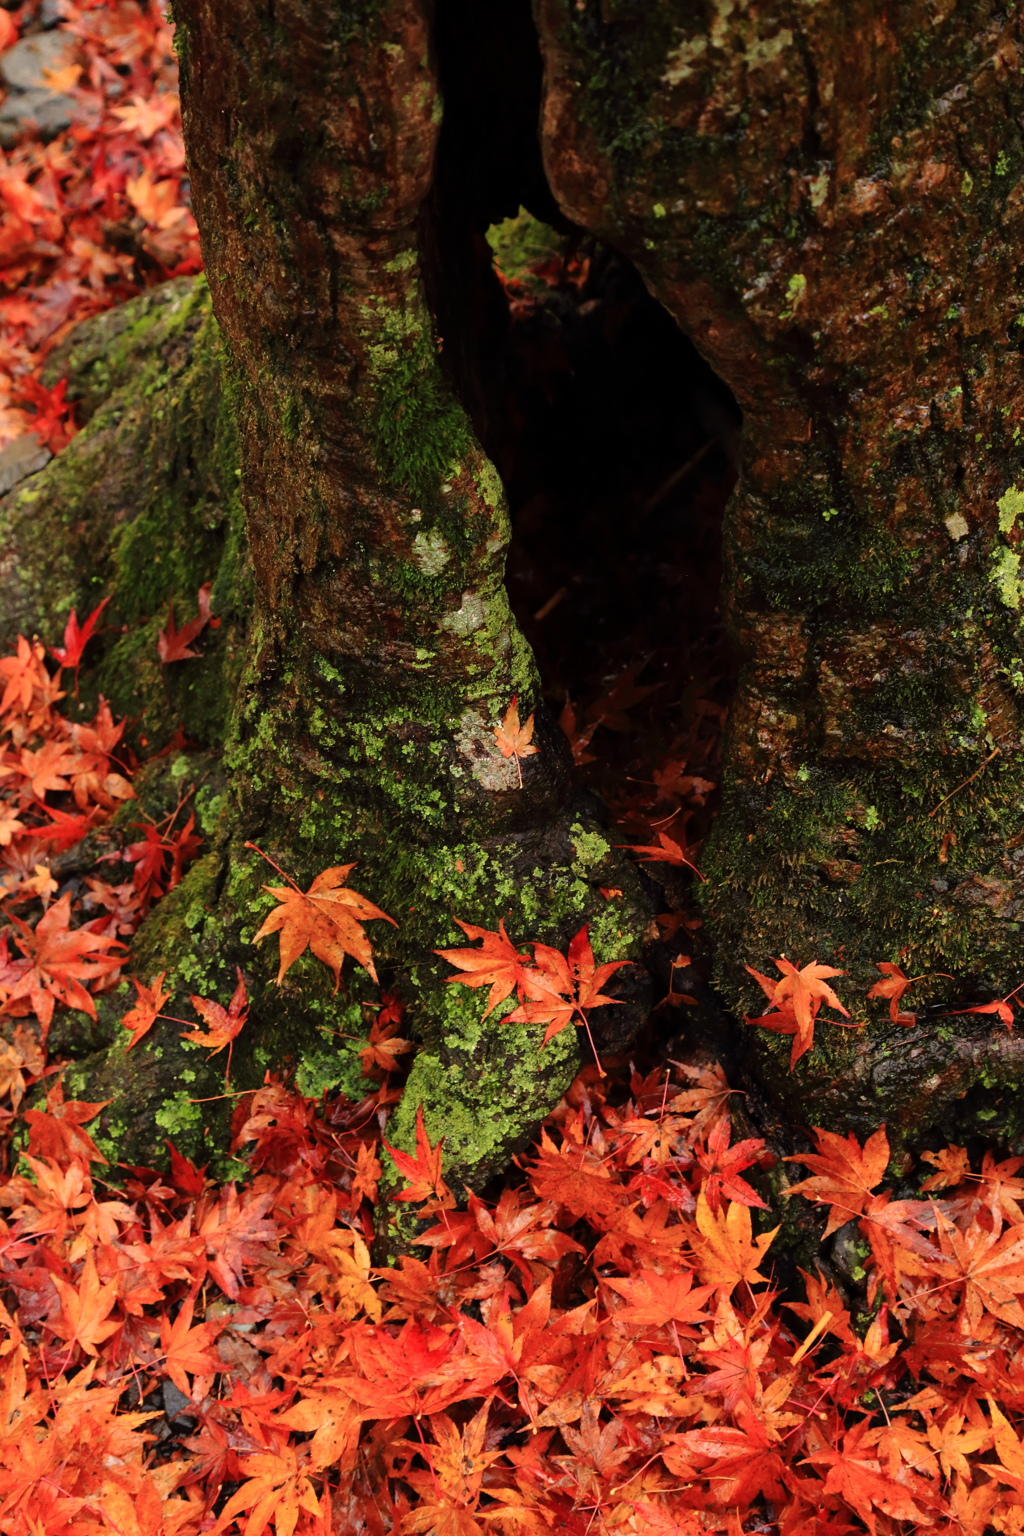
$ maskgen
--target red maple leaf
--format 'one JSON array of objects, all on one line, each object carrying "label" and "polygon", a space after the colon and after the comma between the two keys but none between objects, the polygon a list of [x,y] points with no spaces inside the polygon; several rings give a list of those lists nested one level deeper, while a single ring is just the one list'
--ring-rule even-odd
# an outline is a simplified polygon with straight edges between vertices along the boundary
[{"label": "red maple leaf", "polygon": [[212,584],[207,582],[200,587],[198,593],[198,616],[186,623],[178,631],[175,621],[173,595],[170,600],[167,625],[158,633],[158,650],[160,662],[164,664],[191,659],[197,659],[200,654],[188,648],[210,621],[210,598]]},{"label": "red maple leaf", "polygon": [[76,433],[77,428],[74,422],[72,404],[65,399],[68,381],[66,376],[49,390],[36,378],[25,376],[18,380],[17,391],[18,398],[35,406],[35,414],[30,420],[30,430],[55,454],[60,452]]},{"label": "red maple leaf", "polygon": [[57,660],[61,667],[70,667],[74,669],[77,683],[77,675],[85,648],[94,633],[100,616],[111,599],[108,595],[91,613],[80,627],[77,618],[77,611],[73,608],[65,628],[63,646],[50,648],[50,654]]},{"label": "red maple leaf", "polygon": [[524,974],[523,982],[528,999],[503,1022],[546,1023],[547,1027],[542,1044],[546,1044],[577,1018],[586,1030],[596,1062],[600,1066],[587,1019],[588,1010],[620,1001],[602,993],[600,989],[617,970],[632,962],[623,960],[596,965],[588,934],[588,925],[584,924],[570,942],[566,957],[548,945],[533,943],[535,966]]},{"label": "red maple leaf", "polygon": [[443,1136],[432,1148],[425,1129],[423,1107],[421,1103],[417,1108],[416,1125],[416,1157],[392,1146],[385,1138],[382,1143],[408,1182],[405,1188],[395,1196],[396,1200],[417,1202],[435,1200],[445,1207],[454,1206],[454,1198],[442,1178],[442,1160]]},{"label": "red maple leaf", "polygon": [[13,938],[26,960],[12,962],[7,974],[14,973],[7,1006],[21,999],[28,1000],[43,1028],[44,1038],[50,1026],[56,1000],[96,1018],[95,1002],[82,983],[103,978],[123,965],[123,956],[110,954],[111,949],[124,950],[126,946],[106,933],[95,933],[87,927],[70,930],[71,892],[66,892],[43,916],[34,929],[17,917],[10,919],[17,930]]},{"label": "red maple leaf", "polygon": [[647,862],[664,862],[672,865],[690,868],[703,882],[705,878],[696,865],[687,855],[690,850],[686,850],[678,843],[663,832],[658,832],[658,843],[650,845],[619,845],[644,857]]}]

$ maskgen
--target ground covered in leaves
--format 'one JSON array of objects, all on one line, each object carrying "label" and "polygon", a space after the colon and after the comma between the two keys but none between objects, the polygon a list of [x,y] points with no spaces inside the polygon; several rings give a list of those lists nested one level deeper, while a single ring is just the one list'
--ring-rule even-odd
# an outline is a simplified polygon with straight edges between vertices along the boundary
[{"label": "ground covered in leaves", "polygon": [[44,358],[80,320],[133,296],[147,285],[201,270],[197,231],[188,205],[172,29],[160,4],[138,6],[134,0],[26,0],[19,9],[0,9],[0,70],[5,91],[0,122],[0,204],[0,447],[31,429],[56,452],[76,429],[60,384],[48,391],[37,378]]},{"label": "ground covered in leaves", "polygon": [[[446,1187],[442,1151],[420,1131],[415,1155],[388,1146],[386,1129],[404,1051],[400,1009],[386,994],[362,1051],[366,1096],[308,1100],[282,1081],[236,1097],[232,1148],[245,1176],[219,1186],[171,1148],[170,1171],[109,1165],[89,1131],[106,1106],[65,1099],[60,1052],[48,1051],[55,1013],[95,1011],[94,995],[120,984],[133,925],[196,850],[193,829],[139,821],[113,857],[125,879],[58,878],[60,850],[133,813],[132,767],[105,705],[91,724],[70,724],[63,714],[96,614],[50,653],[27,641],[0,662],[5,930],[0,965],[5,1172],[0,1183],[0,1528],[9,1536],[222,1532],[476,1533],[777,1531],[1016,1532],[1024,1529],[1024,1307],[1024,1159],[970,1161],[955,1145],[903,1166],[894,1191],[884,1129],[864,1146],[820,1130],[798,1183],[759,1138],[732,1133],[743,1111],[716,1062],[670,1062],[643,1073],[624,1060],[588,1067],[489,1200]],[[518,989],[522,1014],[559,1029],[600,1002],[601,970],[587,969],[585,931],[564,957],[535,944],[532,959],[498,933],[467,927],[468,946],[448,952],[457,984],[491,988],[492,1003]],[[370,1265],[378,1179],[392,1157],[418,1223],[417,1255],[379,1272]],[[794,1034],[830,995],[825,978],[789,969],[764,987]],[[231,1000],[190,999],[208,1032],[181,1021],[194,1044],[227,1050],[246,1022],[243,978]],[[777,1232],[798,1208],[805,1235],[832,1240],[811,1272],[775,1271]],[[282,973],[300,938],[319,954],[320,928],[299,931],[308,895],[280,887]],[[134,1045],[168,1002],[156,978],[121,1018]],[[359,894],[351,891],[330,942],[365,946]],[[805,1201],[829,1212],[824,1230],[808,1226]],[[320,877],[329,900],[347,870]]]}]

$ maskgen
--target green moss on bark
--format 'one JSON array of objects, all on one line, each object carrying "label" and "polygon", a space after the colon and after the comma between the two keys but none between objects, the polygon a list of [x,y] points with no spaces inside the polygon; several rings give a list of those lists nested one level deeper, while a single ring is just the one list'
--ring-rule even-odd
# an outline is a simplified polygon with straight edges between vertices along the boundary
[{"label": "green moss on bark", "polygon": [[[161,746],[185,720],[192,738],[215,746],[222,743],[244,653],[251,584],[238,491],[237,441],[224,380],[223,349],[203,278],[171,282],[79,326],[46,366],[50,383],[65,375],[83,428],[60,455],[0,501],[0,562],[5,598],[0,625],[0,644],[10,647],[19,631],[56,644],[72,607],[83,617],[105,596],[112,598],[83,674],[83,707],[90,708],[102,692],[116,713],[131,717],[151,748]],[[157,632],[165,625],[172,592],[179,626],[195,613],[198,587],[212,581],[212,609],[221,622],[198,642],[201,660],[162,666],[157,655]]]}]

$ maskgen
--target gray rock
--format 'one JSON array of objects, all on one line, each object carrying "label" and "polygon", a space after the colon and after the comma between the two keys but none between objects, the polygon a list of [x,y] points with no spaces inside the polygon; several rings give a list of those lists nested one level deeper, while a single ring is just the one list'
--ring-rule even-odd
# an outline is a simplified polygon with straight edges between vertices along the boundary
[{"label": "gray rock", "polygon": [[17,439],[0,451],[0,496],[4,495],[22,480],[44,468],[53,456],[49,449],[31,432]]},{"label": "gray rock", "polygon": [[16,143],[30,122],[35,124],[43,138],[48,140],[67,129],[78,115],[78,104],[69,96],[40,88],[26,90],[10,90],[0,107],[0,144],[7,148]]},{"label": "gray rock", "polygon": [[43,71],[58,69],[74,62],[75,40],[66,33],[56,31],[37,34],[24,38],[0,56],[0,74],[8,87],[18,90],[48,89]]}]

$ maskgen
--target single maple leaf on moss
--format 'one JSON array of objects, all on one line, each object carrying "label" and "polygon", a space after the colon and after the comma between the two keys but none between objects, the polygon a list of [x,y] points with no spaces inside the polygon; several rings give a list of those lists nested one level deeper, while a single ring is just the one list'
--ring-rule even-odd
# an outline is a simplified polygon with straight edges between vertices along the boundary
[{"label": "single maple leaf on moss", "polygon": [[230,1045],[237,1036],[247,1019],[249,1006],[247,991],[240,967],[236,967],[237,985],[227,1008],[217,1002],[195,995],[190,995],[190,1002],[210,1031],[205,1034],[197,1029],[180,1037],[190,1042],[211,1048],[211,1057]]},{"label": "single maple leaf on moss", "polygon": [[420,1202],[435,1198],[443,1206],[454,1206],[454,1198],[442,1177],[442,1160],[443,1136],[432,1148],[425,1129],[422,1103],[417,1108],[416,1127],[416,1157],[392,1146],[385,1138],[382,1143],[407,1181],[407,1186],[394,1197],[399,1201]]},{"label": "single maple leaf on moss", "polygon": [[211,1048],[208,1060],[224,1049],[229,1049],[225,1074],[225,1085],[229,1080],[233,1042],[248,1019],[249,1003],[246,987],[240,967],[236,966],[237,980],[236,988],[227,1008],[217,1002],[190,994],[190,1002],[208,1028],[208,1033],[197,1030],[182,1034],[181,1038],[191,1043]]},{"label": "single maple leaf on moss", "polygon": [[867,995],[869,999],[882,998],[889,1000],[889,1012],[891,1021],[908,1027],[916,1023],[916,1014],[900,1012],[899,1005],[903,995],[913,983],[916,978],[908,978],[899,966],[888,962],[878,962],[875,967],[883,973],[884,979],[876,983],[869,991]]},{"label": "single maple leaf on moss", "polygon": [[502,919],[497,932],[454,919],[470,940],[481,940],[479,949],[464,947],[434,951],[466,974],[447,978],[449,982],[475,988],[490,984],[491,988],[486,1009],[482,1017],[486,1019],[493,1009],[515,992],[523,999],[525,977],[530,965],[529,955],[518,952],[506,932]]},{"label": "single maple leaf on moss", "polygon": [[334,973],[336,993],[340,984],[341,967],[346,954],[351,955],[377,981],[370,943],[362,927],[363,921],[379,918],[398,926],[393,919],[358,892],[345,888],[345,882],[354,864],[326,869],[316,876],[306,893],[296,887],[263,887],[281,904],[268,915],[254,939],[255,944],[274,932],[280,933],[280,964],[277,980],[279,986],[292,964],[309,948]]},{"label": "single maple leaf on moss", "polygon": [[500,725],[494,732],[496,742],[504,758],[515,757],[519,779],[519,788],[523,786],[521,763],[523,757],[536,754],[539,750],[537,746],[531,744],[534,727],[535,717],[532,713],[524,724],[520,724],[518,709],[518,699],[515,695],[505,714]]},{"label": "single maple leaf on moss", "polygon": [[596,965],[588,934],[588,925],[584,924],[570,942],[566,956],[549,946],[534,942],[535,967],[525,973],[524,980],[527,1000],[509,1016],[505,1022],[545,1023],[547,1027],[542,1045],[546,1044],[577,1018],[586,1030],[597,1063],[597,1051],[591,1038],[587,1010],[621,1001],[601,993],[600,989],[618,969],[632,962],[624,960]]},{"label": "single maple leaf on moss", "polygon": [[778,981],[766,977],[747,964],[743,968],[756,979],[777,1012],[744,1020],[749,1024],[759,1026],[780,1034],[793,1034],[794,1040],[789,1065],[791,1072],[799,1060],[813,1045],[815,1019],[822,1004],[827,1003],[848,1018],[849,1014],[826,980],[846,973],[813,961],[800,970],[784,956],[773,961],[782,974]]},{"label": "single maple leaf on moss", "polygon": [[163,989],[163,982],[167,972],[163,972],[154,978],[149,988],[134,978],[132,979],[138,995],[135,1005],[122,1017],[121,1024],[132,1033],[132,1037],[125,1049],[130,1050],[145,1036],[159,1015],[164,1004],[173,994]]}]

